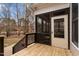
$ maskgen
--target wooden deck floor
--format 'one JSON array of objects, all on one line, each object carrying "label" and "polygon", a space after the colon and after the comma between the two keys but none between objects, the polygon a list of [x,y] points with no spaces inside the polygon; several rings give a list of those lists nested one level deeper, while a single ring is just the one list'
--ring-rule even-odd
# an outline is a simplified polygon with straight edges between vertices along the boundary
[{"label": "wooden deck floor", "polygon": [[72,55],[70,51],[70,50],[59,48],[46,45],[40,44],[36,44],[32,45],[18,52],[11,56],[71,56]]}]

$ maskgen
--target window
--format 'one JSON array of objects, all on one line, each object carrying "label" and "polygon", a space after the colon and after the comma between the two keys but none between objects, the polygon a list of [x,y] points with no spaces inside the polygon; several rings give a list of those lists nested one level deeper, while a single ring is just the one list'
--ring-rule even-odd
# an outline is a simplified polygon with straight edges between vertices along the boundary
[{"label": "window", "polygon": [[43,32],[46,32],[46,22],[47,21],[43,20]]},{"label": "window", "polygon": [[72,3],[72,41],[78,48],[78,4],[76,3]]},{"label": "window", "polygon": [[64,38],[64,18],[60,18],[62,19],[55,19],[54,22],[54,37]]},{"label": "window", "polygon": [[38,17],[37,18],[37,32],[42,32],[42,19]]},{"label": "window", "polygon": [[37,17],[37,32],[39,33],[41,32],[45,33],[49,33],[50,31],[49,30],[50,26],[50,22],[46,21],[46,20],[39,17]]}]

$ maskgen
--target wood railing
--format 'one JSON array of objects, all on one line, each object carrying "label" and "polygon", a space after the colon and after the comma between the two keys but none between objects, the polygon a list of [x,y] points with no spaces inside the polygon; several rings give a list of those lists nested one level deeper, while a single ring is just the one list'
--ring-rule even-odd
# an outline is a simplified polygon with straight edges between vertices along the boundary
[{"label": "wood railing", "polygon": [[50,33],[28,33],[30,34],[26,34],[15,46],[14,44],[13,50],[13,54],[25,48],[29,45],[33,43],[39,43],[44,44],[51,45],[51,39],[50,41],[51,36],[50,38]]},{"label": "wood railing", "polygon": [[29,45],[35,42],[35,33],[28,33],[30,34],[26,34],[17,44],[13,46],[13,54],[25,48]]}]

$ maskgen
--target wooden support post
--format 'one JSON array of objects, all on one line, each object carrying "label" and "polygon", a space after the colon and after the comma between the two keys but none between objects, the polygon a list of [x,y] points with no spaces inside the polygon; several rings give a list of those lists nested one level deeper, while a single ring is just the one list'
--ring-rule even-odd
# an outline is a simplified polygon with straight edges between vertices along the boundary
[{"label": "wooden support post", "polygon": [[4,54],[4,37],[0,37],[0,56],[3,56]]}]

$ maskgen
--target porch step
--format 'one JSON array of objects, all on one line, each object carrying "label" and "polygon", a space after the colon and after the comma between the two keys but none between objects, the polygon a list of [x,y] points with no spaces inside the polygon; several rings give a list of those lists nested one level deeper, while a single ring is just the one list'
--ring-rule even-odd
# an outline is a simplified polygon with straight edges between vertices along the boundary
[{"label": "porch step", "polygon": [[18,52],[11,56],[71,56],[72,55],[71,51],[66,49],[54,47],[53,45],[53,47],[51,46],[40,44],[34,44]]}]

